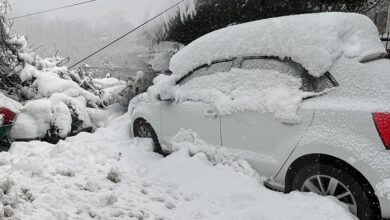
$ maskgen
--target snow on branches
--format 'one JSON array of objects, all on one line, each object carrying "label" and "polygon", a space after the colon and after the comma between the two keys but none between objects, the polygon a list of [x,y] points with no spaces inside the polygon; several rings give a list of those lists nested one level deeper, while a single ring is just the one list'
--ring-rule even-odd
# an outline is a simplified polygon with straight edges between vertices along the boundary
[{"label": "snow on branches", "polygon": [[[10,135],[15,139],[20,140],[42,139],[51,142],[57,142],[58,140],[77,133],[81,131],[91,131],[96,127],[91,119],[88,109],[91,108],[100,109],[113,102],[104,99],[107,95],[104,89],[95,85],[91,76],[82,69],[69,71],[63,64],[66,60],[59,57],[54,57],[43,59],[33,52],[28,46],[26,38],[13,33],[12,27],[7,18],[7,6],[5,1],[0,7],[0,93],[5,95],[19,102],[24,106],[19,106],[18,110],[18,116]],[[119,81],[114,86],[125,83]],[[119,93],[115,89],[114,92]]]}]

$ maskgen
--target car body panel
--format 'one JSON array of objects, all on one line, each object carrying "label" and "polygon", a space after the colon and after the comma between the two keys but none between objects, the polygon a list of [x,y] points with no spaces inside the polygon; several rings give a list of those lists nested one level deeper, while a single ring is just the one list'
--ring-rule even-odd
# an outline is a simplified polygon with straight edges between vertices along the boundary
[{"label": "car body panel", "polygon": [[159,106],[161,109],[161,124],[162,132],[161,141],[168,144],[170,146],[170,142],[173,137],[182,129],[190,129],[198,134],[200,138],[216,146],[221,146],[220,125],[220,116],[216,108],[209,104],[204,103],[200,102],[196,102],[188,101],[179,103],[171,101],[163,101]]},{"label": "car body panel", "polygon": [[386,150],[374,124],[373,118],[371,113],[356,111],[324,111],[316,110],[312,124],[277,176],[272,179],[273,184],[277,186],[283,186],[279,190],[284,189],[286,175],[292,163],[302,156],[316,154],[329,155],[344,161],[360,172],[367,180],[373,188],[380,202],[384,217],[390,217],[390,201],[384,196],[380,196],[380,190],[376,187],[385,179],[390,178],[390,152]]},{"label": "car body panel", "polygon": [[315,114],[313,122],[304,137],[288,159],[286,163],[278,174],[272,181],[272,185],[277,186],[280,190],[284,189],[286,174],[292,163],[302,156],[313,154],[322,154],[332,156],[344,161],[360,172],[367,180],[373,188],[381,205],[382,217],[386,218],[390,218],[390,192],[383,193],[378,187],[383,181],[390,178],[390,151],[386,150],[376,128],[373,118],[373,112],[389,112],[390,94],[390,60],[381,60],[365,64],[341,57],[330,71],[331,75],[339,82],[339,87],[329,92],[323,96],[317,97],[303,102],[302,109],[307,109],[314,110]]},{"label": "car body panel", "polygon": [[136,105],[132,110],[131,108],[131,127],[130,125],[131,136],[135,135],[134,134],[133,123],[134,125],[135,120],[139,119],[143,119],[150,123],[156,133],[156,134],[159,139],[162,135],[161,129],[160,112],[162,103],[158,102],[148,103],[143,103],[141,102]]},{"label": "car body panel", "polygon": [[[313,111],[309,110],[303,110],[298,113],[298,119],[288,120],[276,119],[272,113],[264,113],[249,111],[222,116],[221,125],[222,140],[223,146],[238,148],[242,150],[249,151],[264,157],[256,157],[246,158],[257,171],[266,176],[275,176],[293,150],[296,146],[313,119]],[[272,160],[266,160],[262,158],[272,158]]]}]

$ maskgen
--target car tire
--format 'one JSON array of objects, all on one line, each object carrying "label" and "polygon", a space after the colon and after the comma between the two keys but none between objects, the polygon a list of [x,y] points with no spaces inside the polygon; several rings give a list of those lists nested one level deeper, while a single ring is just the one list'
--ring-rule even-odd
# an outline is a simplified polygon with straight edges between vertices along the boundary
[{"label": "car tire", "polygon": [[156,153],[166,156],[166,155],[163,151],[160,144],[156,133],[150,123],[143,119],[139,119],[134,122],[133,129],[134,137],[145,138],[151,138],[153,142],[153,151]]},{"label": "car tire", "polygon": [[292,182],[291,190],[294,191],[312,192],[318,194],[326,196],[335,196],[340,201],[347,205],[351,212],[357,216],[361,220],[370,220],[381,219],[381,216],[379,206],[374,194],[369,188],[355,179],[353,173],[349,170],[343,170],[335,166],[324,164],[311,164],[300,169],[295,175]]}]

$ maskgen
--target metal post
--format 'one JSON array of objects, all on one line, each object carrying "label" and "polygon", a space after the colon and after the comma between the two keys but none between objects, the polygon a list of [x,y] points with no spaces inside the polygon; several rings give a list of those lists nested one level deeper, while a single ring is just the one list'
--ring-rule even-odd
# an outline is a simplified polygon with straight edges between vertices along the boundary
[{"label": "metal post", "polygon": [[390,31],[390,0],[388,0],[389,4],[388,15],[386,24],[386,28],[385,32],[389,33]]}]

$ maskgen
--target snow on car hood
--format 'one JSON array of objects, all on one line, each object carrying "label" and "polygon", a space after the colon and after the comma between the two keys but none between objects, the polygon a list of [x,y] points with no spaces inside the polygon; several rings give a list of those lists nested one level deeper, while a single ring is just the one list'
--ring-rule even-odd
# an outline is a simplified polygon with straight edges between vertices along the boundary
[{"label": "snow on car hood", "polygon": [[175,77],[180,78],[198,66],[209,63],[215,60],[249,55],[276,56],[282,58],[288,57],[300,64],[308,70],[311,75],[316,76],[320,76],[330,70],[333,65],[341,55],[359,61],[363,61],[369,58],[381,56],[386,53],[384,47],[381,43],[377,29],[373,22],[367,16],[350,13],[320,13],[318,14],[309,14],[274,18],[256,21],[229,27],[215,31],[196,40],[180,51],[171,59],[170,68]]}]

